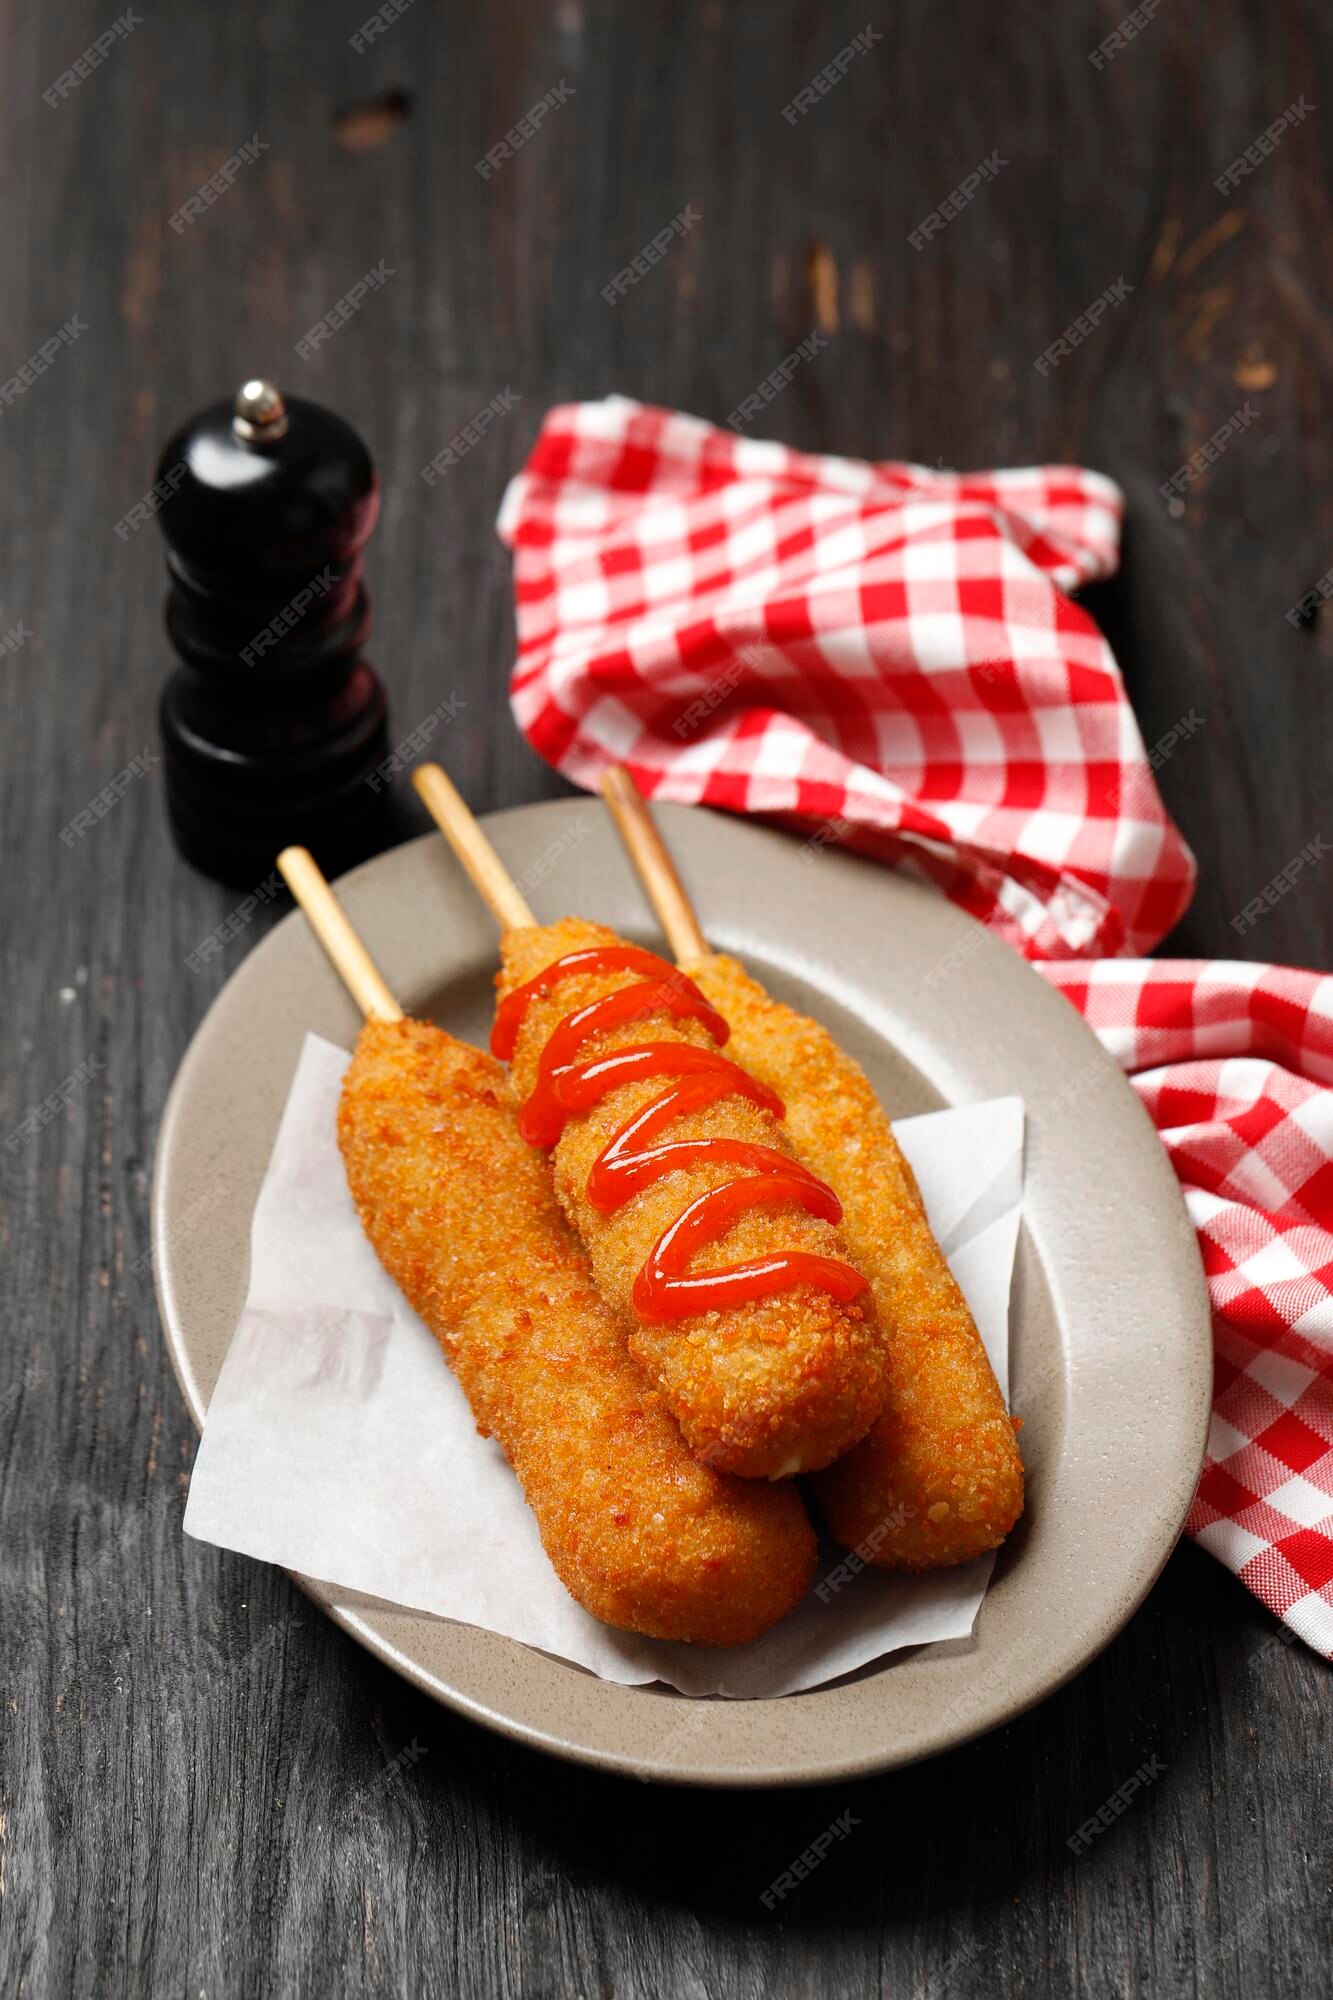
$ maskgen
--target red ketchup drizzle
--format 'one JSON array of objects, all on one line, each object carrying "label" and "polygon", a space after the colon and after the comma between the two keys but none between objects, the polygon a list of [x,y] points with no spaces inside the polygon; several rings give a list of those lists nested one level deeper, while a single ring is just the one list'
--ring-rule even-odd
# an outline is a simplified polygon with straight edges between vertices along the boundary
[{"label": "red ketchup drizzle", "polygon": [[661,1141],[665,1128],[730,1096],[742,1096],[782,1118],[785,1108],[777,1094],[714,1050],[685,1043],[650,1042],[621,1048],[581,1063],[577,1054],[595,1035],[662,1011],[699,1021],[719,1045],[729,1038],[730,1028],[692,981],[651,952],[628,945],[568,953],[506,998],[500,1006],[491,1039],[492,1053],[510,1059],[529,1006],[570,975],[624,970],[643,972],[647,977],[570,1013],[556,1026],[541,1055],[535,1087],[520,1112],[520,1131],[531,1144],[554,1146],[571,1114],[589,1110],[622,1084],[641,1079],[670,1078],[667,1088],[620,1127],[591,1167],[586,1190],[593,1207],[608,1215],[666,1174],[702,1161],[724,1161],[750,1170],[696,1197],[659,1239],[634,1282],[633,1303],[641,1319],[658,1322],[745,1302],[808,1283],[846,1302],[865,1289],[866,1280],[841,1260],[796,1250],[691,1274],[685,1268],[696,1251],[721,1236],[737,1216],[759,1206],[796,1204],[833,1224],[843,1212],[834,1191],[797,1161],[772,1147],[726,1137]]}]

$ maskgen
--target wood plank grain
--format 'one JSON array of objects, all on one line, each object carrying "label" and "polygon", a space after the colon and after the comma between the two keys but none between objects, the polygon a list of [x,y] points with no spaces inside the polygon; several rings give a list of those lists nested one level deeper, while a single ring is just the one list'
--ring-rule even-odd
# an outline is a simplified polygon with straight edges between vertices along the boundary
[{"label": "wood plank grain", "polygon": [[[209,1000],[278,914],[269,908],[197,975],[185,958],[239,901],[176,860],[152,766],[83,838],[59,840],[76,811],[155,739],[155,700],[168,664],[157,534],[113,531],[151,482],[157,446],[181,418],[258,369],[347,413],[378,456],[386,507],[368,562],[374,641],[400,736],[458,692],[442,759],[479,810],[565,790],[515,736],[506,705],[513,613],[493,512],[549,403],[618,389],[720,419],[814,325],[830,345],[771,409],[771,434],[817,448],[971,467],[1068,455],[1111,472],[1131,503],[1122,574],[1088,600],[1116,646],[1149,744],[1192,709],[1204,722],[1160,769],[1161,786],[1203,865],[1179,950],[1330,963],[1333,898],[1314,872],[1243,938],[1229,920],[1328,821],[1333,616],[1295,630],[1284,615],[1331,563],[1328,13],[1305,0],[1260,14],[1236,0],[1173,0],[1100,69],[1088,57],[1122,16],[1116,0],[955,12],[913,0],[873,17],[881,38],[795,126],[781,108],[865,21],[865,9],[777,0],[413,7],[359,53],[363,5],[152,12],[52,108],[42,96],[108,24],[93,0],[37,10],[0,0],[0,381],[75,313],[88,327],[0,417],[0,634],[23,620],[34,636],[4,656],[1,923],[11,1018],[5,1049],[4,1130],[83,1065],[69,1108],[2,1163],[9,1271],[0,1391],[0,1992],[20,1994],[812,1995],[1275,1996],[1316,1991],[1328,1959],[1326,1675],[1202,1552],[1186,1547],[1108,1654],[1033,1716],[925,1768],[861,1786],[759,1798],[662,1793],[542,1761],[435,1709],[332,1630],[278,1573],[183,1539],[179,1519],[194,1440],[164,1354],[144,1255],[152,1142],[172,1074]],[[1320,107],[1226,200],[1213,178],[1302,91]],[[1259,414],[1173,511],[1158,489],[1247,397]],[[823,1866],[771,1914],[759,1891],[843,1810],[857,1821]],[[362,272],[383,261],[393,276],[308,363],[293,345]],[[612,308],[600,289],[687,202],[703,220]],[[504,387],[517,407],[434,488],[419,468]],[[194,224],[168,226],[181,201],[252,133],[268,148]],[[475,166],[531,105],[564,80],[572,91],[528,145],[484,179]],[[983,158],[1005,162],[948,227],[916,251],[908,234]],[[1045,378],[1035,360],[1119,276],[1133,291]],[[1144,1764],[1154,1773],[1120,1820],[1076,1856],[1068,1836]]]}]

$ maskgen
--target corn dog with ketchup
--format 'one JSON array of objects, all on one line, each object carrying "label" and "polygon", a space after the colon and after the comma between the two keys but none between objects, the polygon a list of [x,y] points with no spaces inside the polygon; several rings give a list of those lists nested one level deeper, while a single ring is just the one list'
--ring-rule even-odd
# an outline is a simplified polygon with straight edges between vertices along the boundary
[{"label": "corn dog with ketchup", "polygon": [[869,1280],[884,1344],[887,1388],[884,1410],[864,1440],[812,1482],[815,1497],[832,1531],[845,1546],[863,1548],[867,1560],[890,1570],[918,1571],[956,1564],[1000,1545],[1022,1512],[1025,1483],[1014,1428],[970,1311],[930,1228],[919,1192],[868,1077],[822,1026],[776,1001],[732,958],[711,953],[660,835],[629,774],[613,770],[602,789],[680,965],[732,1028],[728,1049],[750,1074],[779,1094],[786,1107],[786,1134],[801,1161],[833,1187],[844,1205],[842,1232],[851,1258]]},{"label": "corn dog with ketchup", "polygon": [[571,918],[552,925],[509,929],[504,936],[493,1052],[510,1063],[524,1137],[553,1151],[555,1191],[587,1251],[598,1289],[628,1327],[630,1350],[659,1384],[690,1446],[716,1468],[749,1477],[781,1478],[827,1465],[865,1435],[883,1403],[885,1362],[865,1279],[850,1263],[838,1229],[842,1208],[834,1192],[797,1158],[782,1132],[779,1095],[720,1053],[728,1027],[695,986],[663,961],[590,922]]},{"label": "corn dog with ketchup", "polygon": [[796,1490],[727,1478],[691,1455],[663,1399],[628,1353],[622,1328],[594,1290],[586,1263],[556,1203],[544,1161],[518,1134],[502,1068],[494,1060],[421,1021],[370,1021],[363,1029],[343,1086],[338,1129],[348,1180],[363,1225],[382,1262],[440,1342],[484,1434],[496,1436],[520,1481],[556,1573],[579,1603],[607,1624],[656,1638],[733,1646],[757,1637],[796,1605],[807,1586],[815,1554],[814,1534]]}]

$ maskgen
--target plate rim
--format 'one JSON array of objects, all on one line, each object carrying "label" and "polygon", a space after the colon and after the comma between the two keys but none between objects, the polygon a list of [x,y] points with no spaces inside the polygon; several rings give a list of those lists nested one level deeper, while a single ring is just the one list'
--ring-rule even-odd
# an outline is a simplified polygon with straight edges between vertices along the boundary
[{"label": "plate rim", "polygon": [[[1119,1633],[1150,1592],[1179,1538],[1204,1458],[1211,1401],[1211,1320],[1201,1258],[1170,1161],[1135,1091],[1079,1014],[1012,949],[947,900],[902,874],[840,850],[819,854],[821,879],[862,872],[866,890],[879,881],[891,902],[910,897],[922,922],[966,951],[982,971],[1010,984],[1015,970],[1031,980],[1030,1006],[1039,1015],[1047,1009],[1055,1041],[1083,1042],[1100,1083],[1118,1088],[1122,1126],[1129,1106],[1152,1147],[1141,1151],[1146,1170],[1176,1195],[1178,1218],[1173,1232],[1163,1212],[1160,1233],[1164,1245],[1172,1232],[1182,1264],[1192,1247],[1194,1310],[1176,1370],[1182,1381],[1192,1367],[1201,1375],[1193,1451],[1178,1454],[1168,1526],[1160,1524],[1152,1557],[1141,1561],[1096,1637],[1043,1681],[942,1732],[929,1746],[854,1748],[819,1762],[761,1763],[750,1766],[656,1762],[652,1756],[578,1740],[487,1703],[446,1681],[378,1631],[361,1610],[336,1601],[348,1593],[289,1569],[287,1575],[334,1623],[417,1689],[482,1726],[565,1761],[661,1783],[746,1789],[801,1786],[856,1779],[914,1763],[975,1740],[1034,1708],[1078,1675]],[[166,1098],[155,1151],[151,1202],[154,1286],[169,1358],[192,1421],[201,1431],[206,1407],[171,1278],[170,1178],[195,1073],[209,1057],[221,1016],[237,1004],[237,991],[263,978],[266,962],[305,922],[294,909],[241,961],[205,1012],[187,1047]],[[702,807],[654,806],[677,857],[695,842],[685,831],[707,822],[724,842],[733,837],[779,842],[792,858],[800,852],[789,834]],[[589,810],[587,797],[515,807],[481,817],[500,850],[523,841],[534,825]],[[371,858],[338,879],[338,892],[355,902],[378,872],[411,868],[410,857],[445,852],[437,834],[427,833]],[[580,1668],[477,1627],[454,1628],[548,1662],[552,1667],[631,1697],[648,1691],[598,1681]],[[848,1683],[835,1683],[777,1700],[723,1704],[724,1709],[752,1709],[812,1701]],[[947,1059],[926,1068],[896,1040],[890,1044],[938,1090]],[[904,1651],[862,1669],[853,1682],[877,1679],[907,1661]],[[1029,1230],[1025,1205],[1023,1237],[1046,1285],[1051,1281],[1040,1242]],[[653,1699],[680,1705],[692,1698],[653,1691]],[[396,1614],[409,1620],[430,1615],[398,1606]],[[695,892],[705,923],[711,897]],[[1013,1081],[1009,1090],[1026,1097],[1024,1087]]]}]

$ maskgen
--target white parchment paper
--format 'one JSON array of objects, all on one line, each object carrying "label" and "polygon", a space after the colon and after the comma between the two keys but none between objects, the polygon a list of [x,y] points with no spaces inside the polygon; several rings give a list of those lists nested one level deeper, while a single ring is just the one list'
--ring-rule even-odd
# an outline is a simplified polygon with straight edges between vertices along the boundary
[{"label": "white parchment paper", "polygon": [[[968,1636],[989,1578],[993,1557],[921,1578],[892,1577],[866,1568],[834,1590],[812,1591],[796,1612],[758,1642],[740,1649],[709,1649],[644,1640],[606,1628],[576,1605],[550,1568],[519,1486],[496,1443],[482,1439],[436,1342],[382,1270],[354,1212],[336,1142],[336,1109],[347,1053],[312,1035],[305,1043],[253,1219],[249,1291],[214,1393],[194,1468],[184,1526],[195,1537],[391,1603],[492,1630],[625,1685],[662,1681],[686,1694],[771,1697],[818,1686],[902,1647]],[[1008,1303],[1022,1197],[1023,1107],[1015,1097],[899,1122],[894,1129],[918,1178],[933,1227],[966,1295],[1002,1385],[1006,1384]],[[823,1582],[846,1555],[829,1547],[816,1579]]]}]

